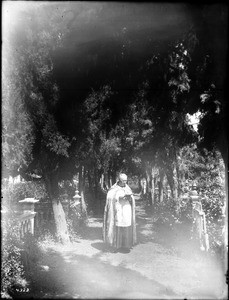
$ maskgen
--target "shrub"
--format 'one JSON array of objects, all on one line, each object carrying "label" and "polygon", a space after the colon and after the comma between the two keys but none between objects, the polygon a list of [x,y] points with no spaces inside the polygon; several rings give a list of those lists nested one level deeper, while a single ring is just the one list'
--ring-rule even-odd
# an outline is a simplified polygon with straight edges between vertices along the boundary
[{"label": "shrub", "polygon": [[22,244],[24,252],[25,251],[27,259],[29,264],[28,275],[42,257],[43,256],[39,244],[37,240],[31,233],[27,233],[23,239],[22,238],[23,246]]},{"label": "shrub", "polygon": [[21,258],[21,245],[18,236],[17,232],[18,230],[18,226],[12,216],[9,218],[4,218],[2,221],[2,254],[1,273],[2,283],[1,287],[1,291],[2,297],[8,298],[10,294],[14,294],[18,290],[25,288],[28,284],[25,278],[24,269]]},{"label": "shrub", "polygon": [[44,220],[39,224],[40,225],[35,227],[35,236],[39,239],[43,237],[44,236],[49,235],[54,237],[56,232],[55,231],[55,222],[53,218],[52,219]]},{"label": "shrub", "polygon": [[217,156],[210,155],[209,153],[205,160],[205,169],[198,180],[199,192],[205,196],[202,201],[202,206],[205,213],[206,214],[207,230],[209,236],[210,250],[213,253],[217,253],[223,245],[223,237],[222,233],[223,225],[223,206],[225,202],[225,187],[224,168],[222,158],[221,160],[218,153],[214,154]]},{"label": "shrub", "polygon": [[38,238],[38,243],[40,250],[41,248],[42,253],[45,252],[48,247],[52,247],[52,246],[57,244],[57,240],[58,241],[56,237],[48,231],[46,231],[46,233]]},{"label": "shrub", "polygon": [[48,193],[47,195],[46,189],[43,183],[41,182],[37,182],[30,181],[26,182],[12,183],[7,184],[6,182],[2,187],[3,203],[3,204],[8,210],[12,210],[18,203],[19,200],[23,200],[25,198],[35,198],[38,200],[42,200],[48,198]]},{"label": "shrub", "polygon": [[[187,177],[190,181],[198,183],[197,186],[199,194],[203,196],[202,205],[203,211],[205,212],[206,218],[207,232],[209,236],[210,251],[212,254],[217,252],[220,247],[222,246],[223,242],[222,227],[223,229],[222,209],[225,202],[225,167],[220,153],[216,151],[209,151],[205,150],[200,153],[196,146],[189,148],[186,147],[181,155],[181,161],[185,167]],[[181,204],[181,210],[183,210],[183,216],[179,217],[184,220],[184,218],[191,220],[192,217],[188,211],[185,212],[185,203]],[[193,239],[194,237],[194,231],[193,233]]]},{"label": "shrub", "polygon": [[61,180],[63,181],[59,182],[59,191],[60,195],[67,195],[69,199],[72,199],[75,193],[76,186],[75,188],[75,185],[71,182],[73,181],[67,180]]},{"label": "shrub", "polygon": [[78,240],[79,236],[79,220],[77,223],[73,218],[69,217],[67,219],[67,223],[69,235],[71,242],[74,242]]},{"label": "shrub", "polygon": [[30,271],[40,258],[40,252],[37,243],[32,235],[26,235],[24,239],[20,239],[19,232],[19,224],[16,218],[16,214],[14,211],[19,200],[20,200],[26,197],[34,197],[38,199],[41,199],[47,196],[44,185],[33,182],[23,182],[12,184],[6,182],[2,185],[3,199],[3,206],[7,211],[2,221],[2,267],[1,271],[2,279],[2,288],[1,290],[2,296],[7,297],[10,295],[17,295],[23,291],[27,291],[29,275]]},{"label": "shrub", "polygon": [[69,216],[68,214],[67,220],[69,228],[71,232],[78,232],[76,231],[80,228],[78,227],[82,227],[87,224],[87,217],[85,213],[81,209],[81,205],[75,205],[74,202],[71,202],[70,205]]},{"label": "shrub", "polygon": [[163,224],[173,225],[176,219],[177,212],[176,211],[176,202],[172,199],[168,200],[170,201],[165,201],[160,203],[156,203],[155,206],[155,214],[159,216],[159,221],[162,225]]}]

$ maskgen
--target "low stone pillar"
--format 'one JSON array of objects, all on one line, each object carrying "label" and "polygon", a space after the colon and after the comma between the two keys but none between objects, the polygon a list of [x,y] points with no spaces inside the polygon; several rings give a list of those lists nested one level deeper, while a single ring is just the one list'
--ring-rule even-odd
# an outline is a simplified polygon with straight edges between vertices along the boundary
[{"label": "low stone pillar", "polygon": [[200,244],[200,249],[203,251],[208,251],[209,249],[209,238],[207,233],[206,222],[206,217],[204,212],[202,208],[202,202],[201,204],[202,197],[199,197],[195,184],[189,194],[189,197],[192,203],[192,214],[193,216],[195,229],[197,232]]},{"label": "low stone pillar", "polygon": [[75,194],[73,197],[74,201],[73,206],[76,206],[81,205],[81,201],[79,200],[81,200],[81,196],[79,195],[79,191],[77,190],[76,189]]},{"label": "low stone pillar", "polygon": [[147,194],[146,193],[147,183],[145,178],[144,177],[141,181],[142,191],[143,195]]},{"label": "low stone pillar", "polygon": [[24,200],[20,200],[19,203],[21,203],[21,209],[25,212],[34,212],[34,207],[35,203],[39,202],[39,200],[37,200],[34,198],[25,198]]},{"label": "low stone pillar", "polygon": [[167,187],[167,199],[169,200],[171,198],[172,194],[172,192],[169,185]]},{"label": "low stone pillar", "polygon": [[[33,236],[34,234],[34,218],[36,214],[36,212],[34,212],[34,207],[35,203],[39,202],[39,200],[37,200],[34,198],[25,198],[24,200],[20,200],[19,202],[21,205],[21,206],[22,217],[25,219],[23,223],[22,221],[22,225],[23,225],[25,230],[22,231],[24,231],[28,229]],[[27,224],[26,223],[27,221],[30,222],[30,226]],[[25,229],[25,224],[27,225]],[[22,233],[25,234],[25,232]]]}]

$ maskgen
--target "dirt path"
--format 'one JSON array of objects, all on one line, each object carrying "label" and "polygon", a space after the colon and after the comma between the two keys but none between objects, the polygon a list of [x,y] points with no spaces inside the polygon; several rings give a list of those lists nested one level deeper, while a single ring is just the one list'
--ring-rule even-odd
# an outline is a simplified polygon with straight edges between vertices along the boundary
[{"label": "dirt path", "polygon": [[219,269],[214,262],[197,257],[188,259],[181,258],[172,250],[157,242],[156,234],[153,229],[154,227],[152,216],[147,215],[140,200],[136,197],[137,219],[138,243],[130,253],[115,253],[107,252],[101,239],[102,229],[102,219],[98,218],[90,218],[87,231],[83,237],[69,247],[57,246],[51,246],[47,249],[47,255],[44,256],[37,271],[37,275],[32,288],[34,298],[103,298],[154,299],[182,299],[186,298],[191,299],[222,299],[225,292],[224,278]]}]

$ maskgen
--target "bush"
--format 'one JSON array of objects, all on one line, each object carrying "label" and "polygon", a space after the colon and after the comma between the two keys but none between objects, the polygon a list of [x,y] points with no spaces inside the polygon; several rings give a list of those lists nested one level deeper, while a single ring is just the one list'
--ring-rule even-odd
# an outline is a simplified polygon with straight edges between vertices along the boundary
[{"label": "bush", "polygon": [[176,204],[176,202],[172,199],[168,200],[170,201],[165,201],[160,203],[156,203],[155,206],[155,214],[159,216],[159,222],[162,224],[167,224],[172,226],[175,222],[177,217]]},{"label": "bush", "polygon": [[38,238],[38,243],[40,250],[41,248],[42,253],[45,252],[48,247],[52,247],[52,246],[57,244],[58,242],[58,240],[54,235],[47,231],[46,233]]},{"label": "bush", "polygon": [[39,239],[43,237],[44,236],[49,235],[54,237],[56,233],[56,228],[54,219],[52,218],[53,219],[43,220],[42,223],[38,225],[40,226],[35,227],[35,236]]},{"label": "bush", "polygon": [[11,210],[17,205],[19,200],[23,200],[25,198],[33,198],[33,197],[38,200],[43,200],[48,198],[48,193],[47,195],[46,189],[43,183],[41,182],[37,182],[29,181],[27,182],[21,182],[13,184],[14,183],[8,183],[10,184],[5,183],[2,188],[3,201],[3,205],[9,210]]},{"label": "bush", "polygon": [[222,246],[223,248],[223,240],[224,240],[222,232],[223,227],[222,204],[220,200],[219,202],[219,198],[215,198],[217,199],[205,199],[202,204],[203,204],[203,209],[206,215],[207,228],[207,232],[209,236],[209,239],[210,249],[212,253],[217,253]]},{"label": "bush", "polygon": [[76,188],[74,184],[73,185],[72,181],[68,180],[61,180],[63,181],[59,182],[59,191],[60,195],[67,195],[68,197],[68,199],[72,199],[75,193]]},{"label": "bush", "polygon": [[26,235],[25,239],[20,239],[19,232],[19,224],[16,218],[16,214],[14,211],[19,200],[28,197],[34,197],[41,200],[47,196],[44,185],[36,182],[23,182],[12,184],[6,182],[2,184],[3,200],[3,208],[6,208],[6,213],[4,213],[2,221],[2,263],[1,267],[2,285],[1,292],[3,297],[9,297],[9,295],[16,295],[23,291],[27,291],[28,281],[30,271],[40,258],[40,252],[37,243],[32,235]]},{"label": "bush", "polygon": [[14,223],[13,215],[12,217],[7,219],[5,217],[2,221],[2,252],[1,275],[2,280],[1,291],[1,296],[8,299],[10,294],[13,294],[19,290],[26,288],[28,284],[25,278],[24,268],[21,257],[21,245],[17,233],[18,229],[18,225]]},{"label": "bush", "polygon": [[77,235],[77,234],[82,227],[86,226],[87,222],[87,216],[84,211],[83,213],[81,210],[81,205],[74,205],[74,202],[72,202],[71,204],[70,202],[70,207],[69,214],[67,218],[67,221],[69,232],[71,239],[74,239]]},{"label": "bush", "polygon": [[26,292],[29,292],[29,286],[31,281],[32,275],[38,264],[38,262],[42,257],[42,250],[39,243],[37,241],[34,236],[28,233],[23,239],[19,239],[19,224],[15,221],[14,215],[10,214],[10,215],[6,221],[6,218],[3,222],[2,231],[3,235],[2,244],[2,261],[1,270],[2,282],[1,293],[4,298],[24,296]]},{"label": "bush", "polygon": [[80,224],[79,220],[74,220],[74,218],[68,217],[67,220],[68,231],[69,233],[70,241],[73,242],[77,241],[79,237],[79,231],[80,227],[79,229]]},{"label": "bush", "polygon": [[[176,207],[176,203],[172,199],[169,201],[157,204],[155,214],[160,216],[157,222],[158,226],[163,226],[168,232],[170,235],[174,232],[180,236],[199,245],[198,238],[193,226],[192,205],[191,200],[184,200],[180,199],[180,207],[179,212],[177,215]],[[206,221],[207,231],[209,238],[210,254],[221,256],[223,244],[223,239],[222,230],[223,228],[222,209],[221,209],[223,201],[220,201],[221,197],[213,198],[214,194],[211,194],[211,199],[207,198],[202,201],[203,212],[204,211],[206,215]]]},{"label": "bush", "polygon": [[209,240],[210,248],[211,253],[218,253],[220,248],[223,247],[223,236],[222,232],[223,226],[223,208],[225,201],[225,188],[224,167],[223,162],[218,153],[217,152],[215,157],[208,153],[205,164],[205,169],[198,180],[199,192],[204,195],[202,202],[203,211],[205,212],[206,216],[207,228],[207,232],[209,236]]},{"label": "bush", "polygon": [[22,239],[23,245],[23,250],[26,254],[26,259],[27,259],[29,264],[29,268],[27,274],[29,275],[32,269],[36,266],[38,262],[42,257],[43,255],[38,242],[36,238],[30,233],[29,233],[25,235],[26,236]]}]

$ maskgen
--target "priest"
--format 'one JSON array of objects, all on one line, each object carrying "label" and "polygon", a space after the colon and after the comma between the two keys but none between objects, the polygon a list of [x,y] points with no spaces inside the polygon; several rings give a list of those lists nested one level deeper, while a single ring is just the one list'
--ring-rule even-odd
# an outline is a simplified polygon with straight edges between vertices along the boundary
[{"label": "priest", "polygon": [[107,194],[106,202],[104,211],[103,232],[103,237],[104,241],[107,245],[112,246],[115,251],[119,251],[129,252],[135,243],[136,245],[136,232],[135,209],[135,200],[131,189],[127,183],[127,175],[122,173],[119,176],[118,180],[109,190]]}]

